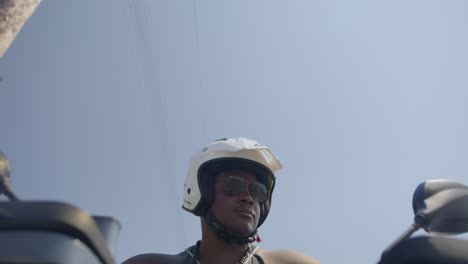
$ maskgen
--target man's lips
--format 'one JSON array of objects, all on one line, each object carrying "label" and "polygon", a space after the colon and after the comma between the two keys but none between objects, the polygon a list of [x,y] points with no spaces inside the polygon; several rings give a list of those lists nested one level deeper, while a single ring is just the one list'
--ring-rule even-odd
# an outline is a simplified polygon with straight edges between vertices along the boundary
[{"label": "man's lips", "polygon": [[241,215],[248,216],[252,218],[255,218],[255,212],[251,210],[245,209],[236,209],[238,210],[234,210],[234,212]]}]

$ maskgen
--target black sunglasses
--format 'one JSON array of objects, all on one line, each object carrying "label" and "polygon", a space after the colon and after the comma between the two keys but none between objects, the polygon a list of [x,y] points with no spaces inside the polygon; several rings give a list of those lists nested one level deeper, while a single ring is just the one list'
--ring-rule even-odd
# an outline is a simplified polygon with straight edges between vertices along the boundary
[{"label": "black sunglasses", "polygon": [[[233,196],[237,196],[241,194],[244,190],[247,183],[244,179],[238,176],[227,176],[222,178],[223,186],[223,190],[226,195]],[[264,202],[267,200],[267,196],[268,192],[266,187],[264,184],[257,182],[250,182],[248,186],[248,190],[251,197],[256,200],[260,202]]]}]

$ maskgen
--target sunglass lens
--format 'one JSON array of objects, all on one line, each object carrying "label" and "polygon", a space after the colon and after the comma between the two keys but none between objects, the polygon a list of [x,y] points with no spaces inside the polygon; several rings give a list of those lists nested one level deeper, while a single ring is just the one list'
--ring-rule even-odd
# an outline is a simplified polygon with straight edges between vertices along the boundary
[{"label": "sunglass lens", "polygon": [[263,184],[256,182],[249,184],[249,191],[252,197],[253,198],[258,201],[261,202],[265,202],[267,199],[267,190],[265,186]]},{"label": "sunglass lens", "polygon": [[[239,177],[235,176],[231,176],[223,178],[223,190],[226,195],[232,196],[236,196],[240,194],[244,191],[245,185],[245,180]],[[249,192],[252,198],[260,202],[265,202],[267,199],[267,194],[268,192],[266,186],[258,182],[253,182],[249,184]]]},{"label": "sunglass lens", "polygon": [[238,177],[231,176],[223,179],[224,186],[224,193],[231,196],[236,196],[240,194],[243,191],[244,187],[244,183],[245,183],[243,179]]}]

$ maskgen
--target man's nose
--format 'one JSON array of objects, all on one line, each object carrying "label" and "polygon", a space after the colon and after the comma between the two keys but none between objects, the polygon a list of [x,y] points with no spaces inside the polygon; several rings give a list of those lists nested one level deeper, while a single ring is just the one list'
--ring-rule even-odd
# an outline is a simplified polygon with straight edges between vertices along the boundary
[{"label": "man's nose", "polygon": [[240,193],[240,198],[241,202],[245,203],[249,203],[249,204],[253,203],[254,200],[249,191],[248,184],[246,184],[241,194]]}]

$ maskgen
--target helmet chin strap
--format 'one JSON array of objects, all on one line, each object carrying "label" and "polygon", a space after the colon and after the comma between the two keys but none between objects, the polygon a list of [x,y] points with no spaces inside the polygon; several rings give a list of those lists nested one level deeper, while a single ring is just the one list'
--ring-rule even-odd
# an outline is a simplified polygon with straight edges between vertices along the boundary
[{"label": "helmet chin strap", "polygon": [[258,239],[257,228],[252,233],[247,236],[236,236],[227,231],[224,225],[216,218],[211,209],[210,208],[204,217],[207,224],[212,231],[216,234],[217,238],[225,241],[229,244],[237,244],[241,245],[254,242],[260,240]]}]

